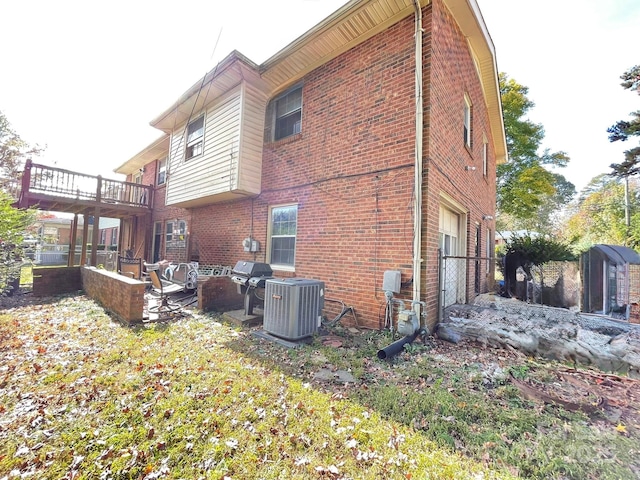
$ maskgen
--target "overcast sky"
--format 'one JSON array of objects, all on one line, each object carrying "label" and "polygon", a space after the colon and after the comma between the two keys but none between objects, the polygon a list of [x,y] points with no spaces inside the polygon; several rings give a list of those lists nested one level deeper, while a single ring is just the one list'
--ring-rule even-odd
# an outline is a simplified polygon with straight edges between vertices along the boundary
[{"label": "overcast sky", "polygon": [[[20,135],[29,142],[47,146],[46,154],[37,161],[50,165],[116,178],[113,170],[162,134],[148,125],[160,113],[234,48],[259,64],[344,4],[345,0],[246,0],[239,2],[212,0],[116,0],[108,2],[58,0],[0,1],[0,108]],[[477,0],[497,50],[498,69],[529,88],[529,96],[536,104],[529,117],[546,128],[545,146],[554,151],[565,150],[571,157],[570,167],[561,172],[580,189],[594,176],[609,171],[608,165],[623,160],[622,151],[635,145],[608,143],[606,128],[640,107],[640,96],[622,89],[619,76],[640,61],[637,48],[637,33],[640,26],[640,2],[635,0]]]}]

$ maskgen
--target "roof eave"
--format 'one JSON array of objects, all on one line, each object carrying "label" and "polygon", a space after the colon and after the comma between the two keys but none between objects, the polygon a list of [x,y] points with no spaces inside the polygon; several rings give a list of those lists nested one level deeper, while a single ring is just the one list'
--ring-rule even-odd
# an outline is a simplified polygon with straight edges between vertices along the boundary
[{"label": "roof eave", "polygon": [[[192,113],[197,114],[229,90],[243,81],[247,81],[260,87],[262,83],[258,70],[258,65],[239,52],[234,50],[195,83],[171,106],[150,122],[150,125],[163,131],[169,133],[189,119]],[[208,94],[202,95],[203,90]]]},{"label": "roof eave", "polygon": [[164,134],[142,150],[114,170],[115,173],[127,175],[134,173],[142,168],[149,163],[160,158],[166,156],[169,150],[169,135]]}]

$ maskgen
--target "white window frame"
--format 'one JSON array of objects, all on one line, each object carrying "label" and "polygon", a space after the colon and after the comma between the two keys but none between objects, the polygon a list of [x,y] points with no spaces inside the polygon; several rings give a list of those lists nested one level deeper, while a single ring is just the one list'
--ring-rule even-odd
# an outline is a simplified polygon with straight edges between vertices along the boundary
[{"label": "white window frame", "polygon": [[[302,96],[302,85],[299,84],[288,90],[274,99],[273,102],[273,140],[276,141],[301,133],[303,97]],[[286,120],[293,120],[296,122],[291,125],[291,130],[281,134],[281,125]],[[285,110],[279,114],[280,107]],[[294,96],[299,95],[299,100],[295,99]],[[291,103],[288,105],[285,103]]]},{"label": "white window frame", "polygon": [[[268,230],[268,246],[267,244],[269,263],[274,270],[289,271],[295,271],[295,261],[297,245],[298,217],[298,204],[283,204],[269,207]],[[295,224],[295,232],[292,234],[289,232],[285,234],[280,234],[274,235],[274,214],[277,210],[295,208],[296,217]],[[274,238],[293,238],[293,261],[291,264],[278,262],[274,260]]]},{"label": "white window frame", "polygon": [[173,221],[169,221],[165,223],[165,245],[173,240],[174,231],[175,227],[175,222]]},{"label": "white window frame", "polygon": [[486,177],[488,176],[488,142],[487,138],[485,134],[483,134],[483,148],[482,152],[483,170],[483,176]]},{"label": "white window frame", "polygon": [[167,157],[164,158],[159,160],[158,161],[158,172],[156,182],[157,180],[157,185],[161,185],[166,183],[166,175]]},{"label": "white window frame", "polygon": [[464,96],[464,110],[463,115],[464,119],[463,132],[463,138],[465,146],[470,149],[472,146],[472,104],[469,97],[466,93]]},{"label": "white window frame", "polygon": [[112,228],[111,230],[111,234],[110,245],[117,245],[118,243],[118,228]]},{"label": "white window frame", "polygon": [[[197,157],[203,154],[204,148],[205,115],[204,114],[189,122],[185,131],[186,146],[185,147],[185,160],[189,160]],[[202,125],[198,128],[195,128],[199,122]]]},{"label": "white window frame", "polygon": [[495,240],[492,236],[492,231],[489,227],[486,230],[486,255],[487,259],[486,266],[486,274],[488,275],[491,271],[491,264],[494,256],[495,246]]}]

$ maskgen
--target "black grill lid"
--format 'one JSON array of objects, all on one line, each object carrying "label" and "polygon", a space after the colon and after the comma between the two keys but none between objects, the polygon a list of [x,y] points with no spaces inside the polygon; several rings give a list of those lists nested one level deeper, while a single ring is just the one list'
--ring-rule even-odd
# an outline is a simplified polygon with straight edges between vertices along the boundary
[{"label": "black grill lid", "polygon": [[233,274],[241,275],[249,277],[272,276],[273,272],[269,264],[257,262],[245,261],[238,261],[234,267],[232,271]]}]

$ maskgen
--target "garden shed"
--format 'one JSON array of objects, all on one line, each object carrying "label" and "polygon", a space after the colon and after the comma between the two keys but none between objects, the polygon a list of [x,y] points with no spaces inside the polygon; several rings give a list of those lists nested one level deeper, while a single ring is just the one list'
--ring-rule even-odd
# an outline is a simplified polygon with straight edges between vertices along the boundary
[{"label": "garden shed", "polygon": [[581,270],[583,281],[583,312],[601,314],[629,321],[632,313],[632,308],[637,306],[640,300],[640,255],[634,250],[628,247],[615,245],[598,244],[593,246],[581,256]]}]

